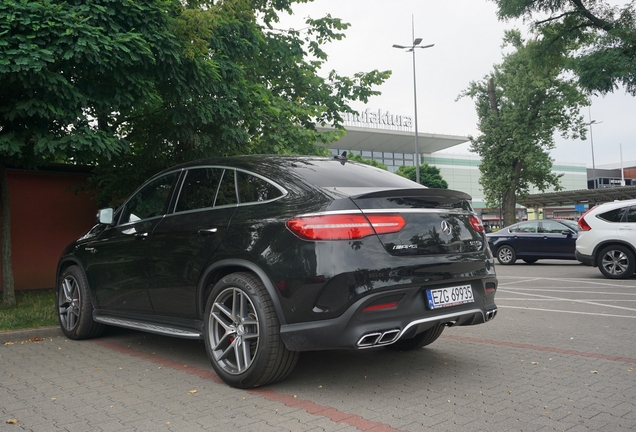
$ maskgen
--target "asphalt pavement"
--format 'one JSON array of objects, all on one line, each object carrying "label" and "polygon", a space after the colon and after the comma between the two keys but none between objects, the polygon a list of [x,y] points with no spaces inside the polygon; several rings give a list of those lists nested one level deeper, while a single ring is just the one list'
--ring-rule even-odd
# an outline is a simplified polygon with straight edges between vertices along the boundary
[{"label": "asphalt pavement", "polygon": [[636,429],[636,347],[634,331],[636,320],[636,278],[622,281],[604,279],[598,270],[570,261],[540,261],[531,265],[496,266],[500,283],[496,299],[500,310],[495,320],[480,326],[448,328],[437,342],[416,352],[395,352],[387,350],[303,352],[294,372],[284,381],[261,389],[247,390],[231,389],[216,377],[207,358],[203,342],[176,339],[114,328],[101,338],[84,341],[68,341],[56,327],[0,334],[0,431],[454,431],[624,431]]}]

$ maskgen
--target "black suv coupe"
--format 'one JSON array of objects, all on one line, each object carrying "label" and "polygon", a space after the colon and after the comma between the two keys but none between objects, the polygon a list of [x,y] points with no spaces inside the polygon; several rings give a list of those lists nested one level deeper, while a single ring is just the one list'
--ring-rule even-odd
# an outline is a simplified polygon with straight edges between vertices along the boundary
[{"label": "black suv coupe", "polygon": [[97,225],[64,249],[58,268],[57,309],[62,330],[71,340],[97,337],[107,324],[182,338],[203,339],[212,365],[219,376],[232,387],[247,388],[273,383],[290,375],[301,351],[332,349],[362,349],[384,347],[409,351],[435,342],[446,326],[481,324],[495,317],[497,310],[494,300],[498,282],[482,224],[471,207],[469,195],[457,191],[427,188],[387,171],[349,161],[344,157],[243,156],[193,162],[171,168],[152,177],[116,210],[100,209]]}]

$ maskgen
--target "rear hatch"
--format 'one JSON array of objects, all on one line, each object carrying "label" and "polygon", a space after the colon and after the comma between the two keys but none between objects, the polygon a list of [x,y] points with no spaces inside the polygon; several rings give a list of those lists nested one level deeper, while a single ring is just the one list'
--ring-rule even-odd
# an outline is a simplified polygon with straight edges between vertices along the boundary
[{"label": "rear hatch", "polygon": [[403,219],[403,226],[398,230],[377,230],[379,239],[388,253],[395,256],[413,256],[467,253],[481,251],[484,247],[483,226],[470,205],[470,196],[462,192],[450,190],[417,188],[413,189],[384,190],[354,195],[350,194],[351,199],[370,221],[374,225],[375,219],[382,215],[394,215]]}]

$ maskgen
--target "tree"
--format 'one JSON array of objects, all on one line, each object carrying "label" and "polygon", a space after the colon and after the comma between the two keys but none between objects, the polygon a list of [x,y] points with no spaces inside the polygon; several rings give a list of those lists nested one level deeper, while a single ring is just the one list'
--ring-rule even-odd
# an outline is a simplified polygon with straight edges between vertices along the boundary
[{"label": "tree", "polygon": [[615,90],[622,84],[631,95],[636,95],[636,14],[633,1],[621,6],[611,6],[609,2],[596,0],[540,0],[536,1],[518,0],[494,0],[497,5],[500,19],[522,18],[531,23],[531,28],[539,37],[535,52],[540,56],[564,63],[566,67],[577,75],[581,86],[589,92],[596,92],[606,94]]},{"label": "tree", "polygon": [[580,108],[587,105],[588,101],[572,80],[563,76],[560,68],[540,61],[534,54],[535,41],[525,43],[518,31],[508,31],[504,43],[512,45],[515,51],[505,56],[501,65],[495,65],[493,72],[481,81],[471,82],[468,88],[460,96],[469,96],[474,100],[478,118],[479,137],[471,137],[471,150],[481,155],[480,180],[488,204],[494,207],[501,206],[505,226],[516,222],[515,211],[516,199],[529,193],[532,184],[542,191],[550,187],[559,188],[559,176],[551,172],[552,162],[548,152],[554,147],[554,133],[558,130],[565,137],[570,136],[574,138],[585,135],[585,124],[579,112]]},{"label": "tree", "polygon": [[[442,178],[439,168],[425,163],[425,164],[420,165],[420,183],[425,186],[432,188],[438,188],[447,189],[449,184]],[[416,166],[400,166],[396,172],[396,174],[416,182]]]}]

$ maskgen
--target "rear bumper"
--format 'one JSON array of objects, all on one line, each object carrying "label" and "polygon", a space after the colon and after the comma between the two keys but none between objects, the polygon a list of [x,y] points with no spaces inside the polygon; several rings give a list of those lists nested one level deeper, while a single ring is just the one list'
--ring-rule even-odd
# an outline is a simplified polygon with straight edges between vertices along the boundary
[{"label": "rear bumper", "polygon": [[[385,292],[375,293],[356,302],[343,314],[336,318],[324,320],[291,324],[281,326],[281,337],[287,348],[293,351],[305,351],[331,349],[363,349],[389,345],[401,338],[409,338],[436,325],[474,325],[484,323],[494,318],[498,309],[494,302],[495,291],[484,294],[483,286],[488,282],[496,282],[496,277],[473,282],[475,302],[439,309],[429,309],[427,305],[425,289],[419,286]],[[364,310],[367,306],[388,295],[393,296],[403,294],[402,298],[396,307],[384,310]]]},{"label": "rear bumper", "polygon": [[575,250],[575,256],[577,260],[586,265],[591,266],[595,266],[594,262],[594,258],[593,256],[581,254],[578,250]]}]

